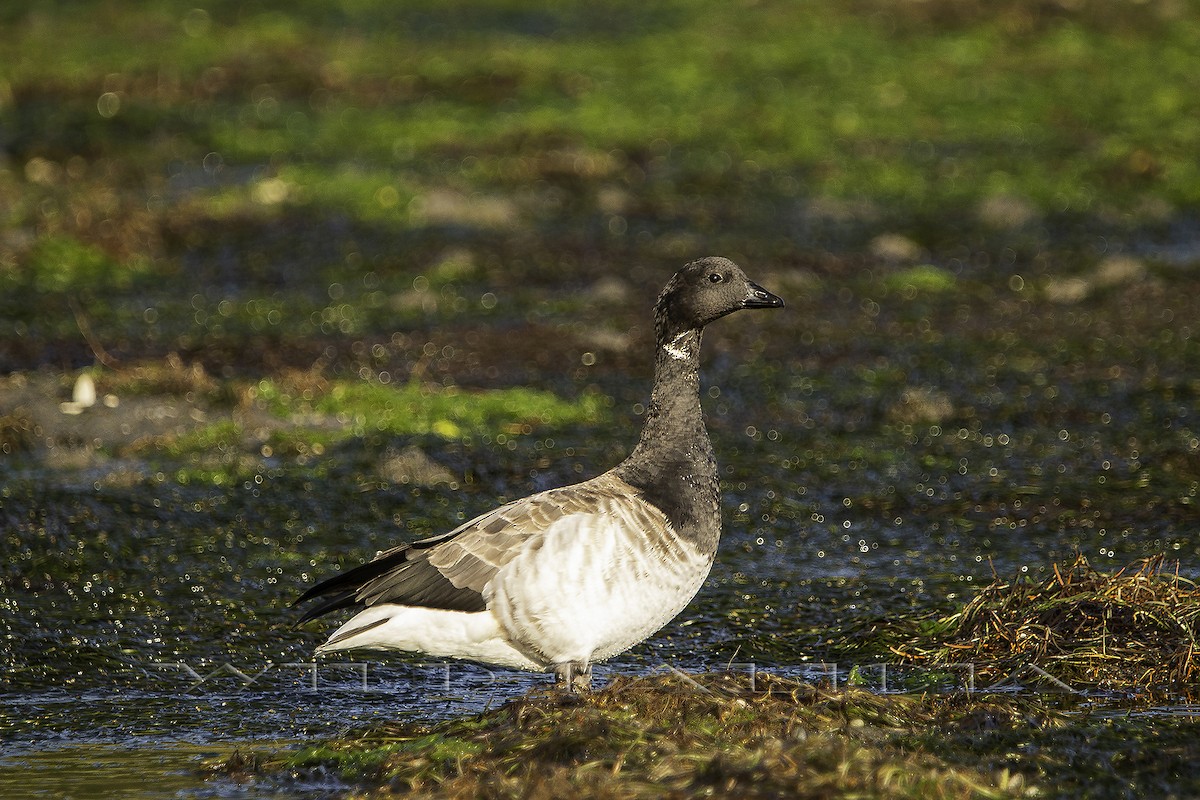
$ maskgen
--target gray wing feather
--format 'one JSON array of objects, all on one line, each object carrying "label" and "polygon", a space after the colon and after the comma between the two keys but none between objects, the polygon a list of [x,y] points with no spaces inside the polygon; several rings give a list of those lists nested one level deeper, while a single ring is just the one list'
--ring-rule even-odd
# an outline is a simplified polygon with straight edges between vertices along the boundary
[{"label": "gray wing feather", "polygon": [[626,519],[645,520],[645,529],[649,531],[666,520],[659,511],[639,497],[633,488],[616,478],[605,475],[584,483],[547,491],[507,504],[473,519],[453,531],[381,553],[376,559],[403,560],[360,586],[355,596],[357,604],[368,606],[387,603],[481,611],[485,607],[484,594],[487,586],[499,570],[525,548],[538,546],[538,541],[555,522],[571,514],[618,514]]}]

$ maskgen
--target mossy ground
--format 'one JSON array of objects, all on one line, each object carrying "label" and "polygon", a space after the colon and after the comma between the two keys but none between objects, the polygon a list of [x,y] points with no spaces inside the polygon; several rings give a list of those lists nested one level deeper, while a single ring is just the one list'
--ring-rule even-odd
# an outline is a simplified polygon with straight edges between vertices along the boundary
[{"label": "mossy ground", "polygon": [[349,783],[380,794],[455,797],[668,797],[717,796],[818,798],[836,796],[915,798],[1021,797],[1031,789],[1022,777],[1004,768],[993,770],[950,765],[931,747],[899,744],[900,738],[937,731],[960,731],[984,728],[1035,730],[1061,724],[1054,714],[1026,701],[995,701],[944,696],[886,697],[851,688],[835,692],[764,674],[745,676],[676,673],[638,678],[618,678],[599,691],[576,697],[545,691],[523,696],[478,717],[426,726],[384,724],[281,758],[255,759],[239,754],[219,768],[227,774],[290,774],[297,779],[327,768]]},{"label": "mossy ground", "polygon": [[[1200,786],[1189,765],[1200,753],[1195,713],[1163,714],[1151,724],[1135,716],[1138,709],[1195,696],[1200,685],[1193,657],[1200,628],[1200,594],[1191,583],[1165,572],[1159,557],[1104,575],[1080,559],[1053,570],[1054,578],[1041,584],[1029,580],[997,581],[983,588],[958,612],[944,617],[892,618],[889,625],[847,631],[841,641],[862,653],[887,648],[896,667],[918,662],[930,673],[944,671],[951,685],[919,693],[878,692],[858,688],[867,675],[851,671],[849,685],[816,685],[765,674],[688,674],[673,670],[642,677],[619,676],[598,691],[574,697],[546,689],[513,698],[493,712],[432,725],[381,723],[283,757],[237,755],[216,769],[224,774],[298,780],[318,769],[373,792],[449,797],[687,797],[711,794],[753,797],[1064,797],[1134,785],[1180,796]],[[1097,701],[1120,694],[1130,700],[1115,705]]]}]

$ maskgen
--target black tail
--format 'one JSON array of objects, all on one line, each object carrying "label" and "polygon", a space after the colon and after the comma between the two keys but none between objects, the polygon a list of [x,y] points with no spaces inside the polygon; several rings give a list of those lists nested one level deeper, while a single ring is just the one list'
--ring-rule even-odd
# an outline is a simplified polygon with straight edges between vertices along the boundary
[{"label": "black tail", "polygon": [[481,590],[470,586],[458,586],[428,560],[428,556],[438,545],[456,536],[455,532],[402,545],[382,553],[372,560],[334,576],[310,588],[294,601],[293,605],[317,598],[326,598],[302,615],[295,625],[300,625],[327,613],[346,608],[358,608],[386,603],[471,612],[483,611],[486,606]]},{"label": "black tail", "polygon": [[311,587],[292,602],[292,607],[317,598],[325,598],[322,602],[307,610],[294,625],[298,626],[330,612],[364,605],[357,596],[365,585],[407,561],[410,548],[406,544],[381,554],[373,560],[335,575]]}]

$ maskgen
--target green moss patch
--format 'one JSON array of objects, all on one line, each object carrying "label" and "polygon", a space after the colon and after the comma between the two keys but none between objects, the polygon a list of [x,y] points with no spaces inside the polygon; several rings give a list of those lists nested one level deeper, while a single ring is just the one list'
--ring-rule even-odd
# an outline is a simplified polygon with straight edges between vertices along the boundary
[{"label": "green moss patch", "polygon": [[399,435],[433,433],[450,440],[486,431],[513,434],[529,433],[535,428],[596,421],[605,412],[606,400],[598,394],[584,394],[574,403],[546,391],[524,387],[479,391],[429,385],[415,382],[396,386],[376,383],[344,381],[332,383],[316,391],[303,389],[296,393],[274,382],[264,381],[258,384],[258,396],[273,413],[283,418],[316,414],[329,416],[356,432],[380,432]]},{"label": "green moss patch", "polygon": [[[255,761],[258,771],[289,772],[298,777],[330,771],[365,788],[421,796],[556,797],[673,797],[711,795],[815,797],[850,796],[901,798],[1016,797],[1028,790],[1024,778],[1009,771],[951,766],[926,747],[897,747],[896,737],[918,731],[988,725],[1000,727],[1057,725],[1055,716],[1025,701],[996,701],[944,696],[882,696],[855,689],[832,692],[804,683],[766,675],[687,675],[675,673],[641,678],[619,677],[602,690],[579,698],[537,691],[480,716],[432,725],[386,723],[302,750],[284,759]],[[231,774],[243,771],[248,760],[243,755],[224,766]]]}]

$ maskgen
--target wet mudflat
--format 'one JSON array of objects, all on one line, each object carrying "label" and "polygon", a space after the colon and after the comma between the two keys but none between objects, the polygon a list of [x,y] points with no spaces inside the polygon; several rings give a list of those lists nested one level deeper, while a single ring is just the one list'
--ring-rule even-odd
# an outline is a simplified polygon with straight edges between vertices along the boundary
[{"label": "wet mudflat", "polygon": [[[198,765],[240,753],[293,755],[344,738],[410,738],[419,726],[457,725],[542,685],[544,678],[409,657],[311,661],[326,626],[292,630],[289,603],[306,585],[397,541],[440,532],[499,501],[596,474],[632,446],[650,384],[653,295],[678,265],[702,254],[728,255],[789,304],[781,314],[724,320],[706,332],[703,384],[710,431],[723,472],[726,535],[710,582],[680,619],[597,675],[646,683],[546,717],[594,730],[623,692],[635,718],[681,686],[661,670],[760,672],[823,686],[960,693],[965,671],[920,661],[893,633],[959,610],[996,578],[1044,584],[1082,555],[1101,573],[1162,554],[1164,573],[1200,578],[1195,502],[1200,483],[1199,223],[1193,186],[1195,15],[1158,3],[1132,27],[1118,10],[1065,6],[1053,15],[1019,2],[949,17],[818,7],[811,26],[765,6],[745,15],[685,4],[606,27],[580,7],[538,13],[488,5],[474,29],[446,25],[438,10],[270,13],[164,6],[134,22],[99,6],[73,24],[52,8],[7,13],[18,34],[3,92],[0,386],[0,793],[79,797],[93,779],[153,796],[329,793],[341,778],[295,764],[247,783],[201,775]],[[977,768],[945,791],[1121,796],[1133,785],[1180,796],[1195,792],[1194,675],[1160,670],[1146,680],[1113,681],[1085,671],[1026,670],[1011,654],[979,652],[981,676],[1049,709],[962,719],[934,708],[924,729],[868,720],[896,751],[867,758],[873,772],[908,751],[936,755],[938,769]],[[778,28],[774,47],[724,50],[722,77],[692,55],[717,27],[735,42]],[[437,728],[438,764],[504,748]],[[709,685],[771,718],[794,714],[742,686]],[[757,773],[737,758],[713,770],[708,787],[744,787]],[[1081,95],[1061,59],[1111,76]],[[662,731],[620,727],[619,746],[673,737],[667,714]],[[679,725],[735,712],[686,701]],[[792,728],[745,725],[744,736],[789,741]],[[822,700],[788,684],[793,703],[829,716]],[[747,747],[745,742],[698,732],[696,748]],[[563,770],[588,761],[570,746],[553,757]],[[707,98],[708,124],[697,127],[691,97]],[[683,777],[678,757],[672,792],[702,791]],[[408,773],[430,792],[447,774]],[[996,122],[996,97],[1015,97],[1008,119]],[[67,40],[70,58],[43,58]]]}]

